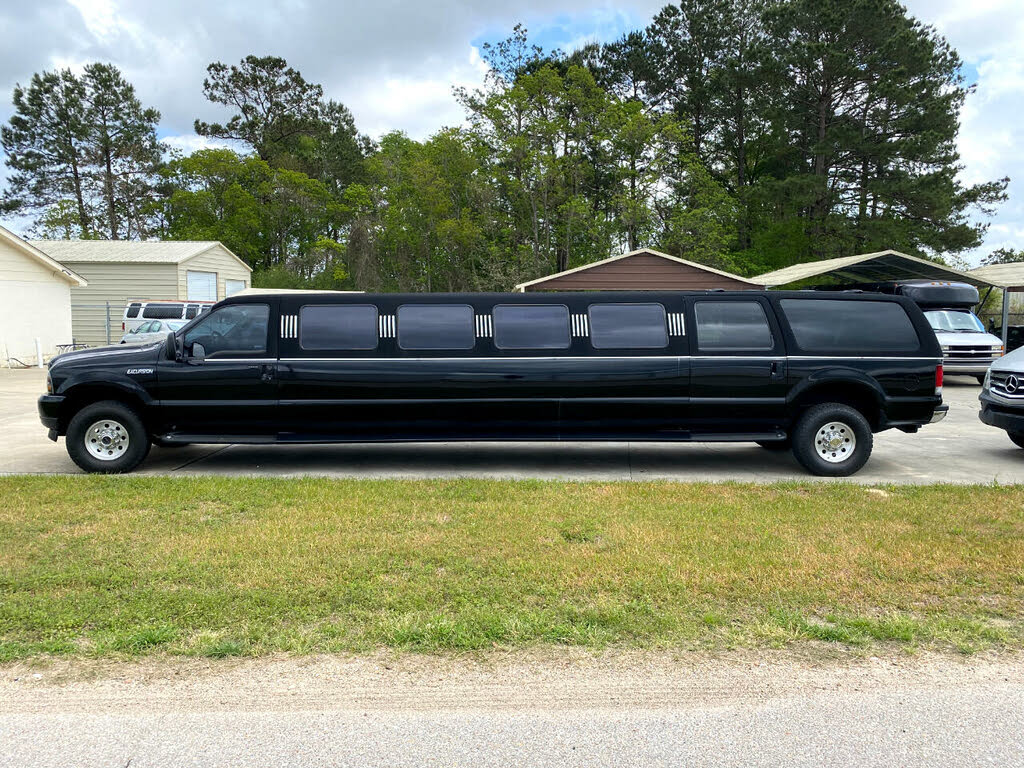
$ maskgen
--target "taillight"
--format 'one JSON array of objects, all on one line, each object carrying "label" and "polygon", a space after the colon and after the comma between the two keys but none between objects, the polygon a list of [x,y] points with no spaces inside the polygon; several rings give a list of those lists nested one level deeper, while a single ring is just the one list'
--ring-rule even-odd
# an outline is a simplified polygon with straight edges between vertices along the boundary
[{"label": "taillight", "polygon": [[941,363],[937,365],[935,375],[935,395],[941,397],[943,384],[943,366]]},{"label": "taillight", "polygon": [[123,332],[126,330],[126,326],[125,322],[122,322],[122,330]]}]

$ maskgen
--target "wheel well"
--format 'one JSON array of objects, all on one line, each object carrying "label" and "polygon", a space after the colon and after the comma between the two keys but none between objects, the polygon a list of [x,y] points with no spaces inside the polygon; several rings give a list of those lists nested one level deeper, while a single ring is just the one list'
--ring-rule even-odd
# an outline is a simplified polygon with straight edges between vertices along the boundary
[{"label": "wheel well", "polygon": [[793,403],[793,413],[794,421],[805,411],[815,405],[832,402],[845,404],[856,409],[867,419],[873,430],[878,430],[880,423],[881,412],[879,404],[873,392],[865,386],[849,383],[836,382],[818,385],[802,393]]},{"label": "wheel well", "polygon": [[73,388],[68,394],[61,408],[59,419],[58,430],[59,434],[65,434],[69,423],[76,413],[86,406],[96,402],[109,400],[119,402],[132,408],[145,421],[145,405],[140,397],[117,387],[106,386],[101,384],[83,384]]}]

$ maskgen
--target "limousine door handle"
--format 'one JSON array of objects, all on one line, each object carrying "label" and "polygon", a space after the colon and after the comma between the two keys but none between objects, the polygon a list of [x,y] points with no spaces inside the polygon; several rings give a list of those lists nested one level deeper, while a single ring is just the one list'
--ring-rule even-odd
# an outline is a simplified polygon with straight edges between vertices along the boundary
[{"label": "limousine door handle", "polygon": [[265,364],[261,366],[261,381],[265,383],[270,383],[274,380],[275,372],[273,365]]},{"label": "limousine door handle", "polygon": [[770,376],[772,380],[780,380],[786,377],[785,362],[773,361],[770,364]]}]

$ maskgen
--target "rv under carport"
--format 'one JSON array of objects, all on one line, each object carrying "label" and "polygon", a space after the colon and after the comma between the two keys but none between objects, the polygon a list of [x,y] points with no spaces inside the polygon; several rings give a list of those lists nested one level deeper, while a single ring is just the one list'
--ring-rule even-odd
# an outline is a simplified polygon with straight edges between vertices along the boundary
[{"label": "rv under carport", "polygon": [[[798,264],[750,278],[770,288],[802,288],[817,285],[832,285],[929,280],[968,283],[984,291],[982,304],[994,287],[1004,288],[993,272],[993,266],[967,272],[893,250],[883,251]],[[1024,290],[1024,287],[1004,289],[1003,308],[1003,345],[1007,343],[1008,290]],[[1012,284],[1019,287],[1024,285],[1024,264],[998,265],[1016,267]]]},{"label": "rv under carport", "polygon": [[1004,346],[1008,351],[1010,293],[1024,291],[1024,263],[1007,263],[986,266],[971,270],[968,274],[972,276],[977,280],[983,280],[1002,290],[1001,323],[1001,333]]}]

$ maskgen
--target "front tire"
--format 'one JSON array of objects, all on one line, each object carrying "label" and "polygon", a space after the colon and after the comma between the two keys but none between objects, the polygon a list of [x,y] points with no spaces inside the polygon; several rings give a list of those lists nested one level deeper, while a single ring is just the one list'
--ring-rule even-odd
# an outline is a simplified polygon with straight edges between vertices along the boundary
[{"label": "front tire", "polygon": [[147,457],[150,447],[150,442],[142,420],[134,410],[121,402],[113,401],[102,401],[85,406],[70,421],[66,436],[66,446],[69,456],[77,466],[89,473],[126,473],[137,467]]},{"label": "front tire", "polygon": [[1016,445],[1021,448],[1024,448],[1024,432],[1007,431],[1007,434],[1010,440]]},{"label": "front tire", "polygon": [[841,477],[850,476],[862,468],[870,456],[873,445],[873,436],[870,425],[864,416],[853,407],[839,403],[825,403],[811,407],[800,417],[792,434],[793,452],[799,463],[812,474],[820,476]]}]

